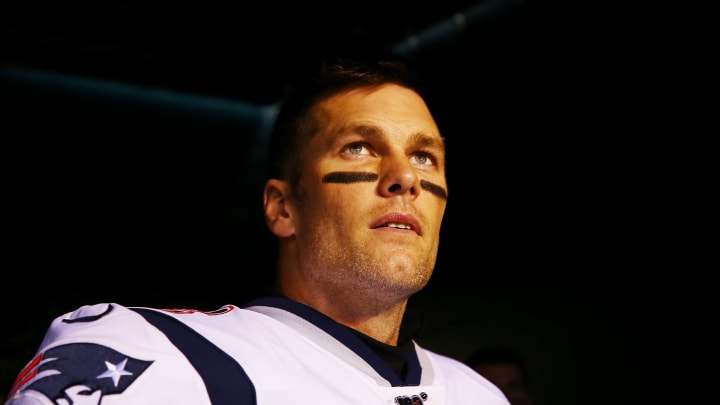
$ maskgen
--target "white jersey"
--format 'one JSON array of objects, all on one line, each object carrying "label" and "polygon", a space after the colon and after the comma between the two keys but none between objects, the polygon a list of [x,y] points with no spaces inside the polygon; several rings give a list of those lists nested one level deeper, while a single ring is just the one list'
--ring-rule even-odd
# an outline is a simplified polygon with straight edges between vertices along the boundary
[{"label": "white jersey", "polygon": [[128,405],[273,405],[282,404],[307,405],[388,404],[406,405],[509,404],[499,389],[463,363],[420,347],[416,342],[407,362],[407,374],[404,381],[352,331],[317,311],[285,298],[259,298],[243,308],[228,305],[211,312],[128,307],[113,303],[84,306],[53,321],[35,357],[20,374],[5,405]]}]

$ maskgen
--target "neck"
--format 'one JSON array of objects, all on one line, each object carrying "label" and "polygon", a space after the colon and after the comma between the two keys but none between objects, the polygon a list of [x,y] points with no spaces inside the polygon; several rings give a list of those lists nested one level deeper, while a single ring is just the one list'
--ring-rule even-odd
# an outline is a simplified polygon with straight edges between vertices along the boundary
[{"label": "neck", "polygon": [[391,305],[384,304],[370,296],[358,292],[342,293],[335,291],[331,294],[319,294],[317,288],[311,289],[283,288],[282,283],[280,291],[289,298],[311,307],[328,316],[339,323],[343,324],[388,345],[397,345],[399,336],[400,327],[407,304],[407,299],[401,301]]}]

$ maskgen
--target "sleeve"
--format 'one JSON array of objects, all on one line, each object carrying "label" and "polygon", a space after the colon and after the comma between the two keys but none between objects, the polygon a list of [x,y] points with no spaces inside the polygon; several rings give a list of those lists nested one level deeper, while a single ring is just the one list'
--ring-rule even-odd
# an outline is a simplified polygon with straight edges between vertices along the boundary
[{"label": "sleeve", "polygon": [[12,387],[6,405],[38,405],[42,404],[79,405],[123,403],[143,404],[210,405],[204,385],[191,365],[184,356],[165,336],[135,311],[114,302],[83,306],[53,320],[35,356],[20,373]]}]

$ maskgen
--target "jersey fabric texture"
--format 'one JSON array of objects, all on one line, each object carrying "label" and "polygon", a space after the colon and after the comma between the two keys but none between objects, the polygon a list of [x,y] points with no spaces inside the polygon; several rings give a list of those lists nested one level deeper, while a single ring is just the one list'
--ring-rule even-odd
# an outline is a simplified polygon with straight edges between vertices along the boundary
[{"label": "jersey fabric texture", "polygon": [[245,308],[227,305],[215,311],[206,311],[128,307],[113,303],[84,306],[53,320],[35,357],[19,375],[5,405],[88,405],[92,404],[175,405],[377,404],[420,405],[443,405],[468,403],[509,405],[507,399],[496,386],[459,361],[423,348],[415,342],[406,362],[408,371],[403,379],[358,336],[342,325],[314,309],[285,298],[269,297],[251,301]]}]

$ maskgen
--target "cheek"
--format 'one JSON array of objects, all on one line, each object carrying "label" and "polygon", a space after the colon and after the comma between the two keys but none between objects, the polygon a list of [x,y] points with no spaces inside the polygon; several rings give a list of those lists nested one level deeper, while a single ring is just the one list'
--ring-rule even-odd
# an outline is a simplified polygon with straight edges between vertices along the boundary
[{"label": "cheek", "polygon": [[306,209],[312,211],[313,215],[321,217],[341,217],[347,213],[355,213],[357,207],[362,195],[368,191],[358,189],[357,185],[343,184],[320,184],[315,188],[316,192],[308,199]]},{"label": "cheek", "polygon": [[427,210],[427,212],[435,212],[441,215],[444,213],[447,205],[447,200],[439,197],[431,193],[424,191],[425,195],[422,195],[418,200],[422,200],[422,204],[423,208]]},{"label": "cheek", "polygon": [[330,185],[324,184],[322,193],[323,195],[321,204],[325,206],[325,209],[330,210],[329,214],[333,214],[350,213],[355,215],[364,211],[361,207],[363,202],[370,191],[367,189],[368,185],[354,184],[338,184]]},{"label": "cheek", "polygon": [[434,222],[439,230],[441,224],[443,220],[446,207],[446,201],[442,201],[440,202],[430,202],[421,209],[422,211],[427,213],[427,219]]}]

